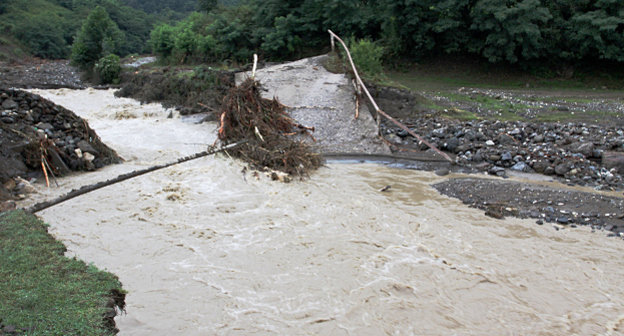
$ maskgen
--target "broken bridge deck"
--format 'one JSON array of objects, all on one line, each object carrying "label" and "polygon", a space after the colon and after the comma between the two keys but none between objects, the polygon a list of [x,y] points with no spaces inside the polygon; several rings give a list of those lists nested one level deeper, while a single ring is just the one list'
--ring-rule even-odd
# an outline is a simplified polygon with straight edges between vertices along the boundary
[{"label": "broken bridge deck", "polygon": [[[322,64],[328,56],[323,55],[282,64],[270,66],[256,71],[256,77],[265,91],[262,94],[264,98],[271,99],[275,97],[283,104],[287,106],[287,110],[294,119],[299,123],[306,126],[315,128],[313,135],[316,140],[313,145],[316,150],[322,153],[349,153],[390,154],[390,149],[381,139],[378,135],[378,128],[376,123],[363,100],[359,104],[360,113],[359,118],[355,120],[356,101],[355,90],[349,78],[344,74],[337,74],[327,71]],[[250,75],[249,72],[236,74],[237,85]]]}]

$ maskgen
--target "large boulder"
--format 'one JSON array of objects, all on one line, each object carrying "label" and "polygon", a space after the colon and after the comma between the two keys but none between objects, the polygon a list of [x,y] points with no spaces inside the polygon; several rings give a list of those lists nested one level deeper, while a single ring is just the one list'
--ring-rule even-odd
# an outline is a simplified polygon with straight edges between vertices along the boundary
[{"label": "large boulder", "polygon": [[619,174],[624,174],[624,152],[606,151],[602,153],[602,165],[609,169],[613,168],[617,169]]}]

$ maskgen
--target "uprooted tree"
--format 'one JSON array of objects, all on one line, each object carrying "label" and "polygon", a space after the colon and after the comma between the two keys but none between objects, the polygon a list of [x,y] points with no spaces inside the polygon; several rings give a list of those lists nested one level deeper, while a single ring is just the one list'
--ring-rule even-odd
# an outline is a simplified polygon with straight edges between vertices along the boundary
[{"label": "uprooted tree", "polygon": [[232,149],[229,153],[249,163],[255,168],[261,169],[265,167],[297,176],[306,176],[322,164],[321,156],[313,151],[311,147],[301,140],[301,136],[311,136],[312,129],[299,124],[286,114],[285,107],[276,99],[269,100],[261,97],[259,83],[250,78],[243,82],[240,86],[232,88],[226,96],[221,110],[218,114],[220,125],[218,137],[225,144],[246,141],[245,143]]}]

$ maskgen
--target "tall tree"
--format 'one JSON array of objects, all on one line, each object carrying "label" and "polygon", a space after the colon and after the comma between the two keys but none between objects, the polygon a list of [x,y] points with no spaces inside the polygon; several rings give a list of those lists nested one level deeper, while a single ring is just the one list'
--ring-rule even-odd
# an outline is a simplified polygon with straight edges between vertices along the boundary
[{"label": "tall tree", "polygon": [[72,53],[71,58],[73,63],[85,70],[91,69],[95,62],[102,57],[119,51],[125,39],[124,35],[110,18],[105,9],[98,5],[88,16],[77,35],[74,43],[72,46]]},{"label": "tall tree", "polygon": [[199,10],[207,13],[212,11],[212,10],[216,8],[218,1],[216,0],[198,0],[198,8]]}]

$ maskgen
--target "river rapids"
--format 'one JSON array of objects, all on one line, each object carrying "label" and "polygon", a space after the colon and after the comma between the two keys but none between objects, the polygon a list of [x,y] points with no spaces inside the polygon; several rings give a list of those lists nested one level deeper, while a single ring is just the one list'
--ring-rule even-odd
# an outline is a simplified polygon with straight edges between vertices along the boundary
[{"label": "river rapids", "polygon": [[[620,335],[624,333],[624,291],[623,242],[582,228],[559,231],[521,219],[496,220],[436,192],[430,185],[445,179],[430,173],[371,164],[330,163],[307,179],[286,184],[275,182],[261,173],[242,172],[244,165],[224,154],[180,164],[93,192],[38,213],[51,227],[49,231],[68,246],[68,253],[118,275],[127,293],[127,310],[115,319],[122,335],[597,335]],[[22,205],[51,198],[75,188],[200,151],[215,141],[215,124],[195,124],[196,119],[180,117],[156,104],[141,105],[134,100],[115,98],[112,90],[60,90],[32,90],[85,118],[105,142],[125,159],[125,163],[60,179],[60,187],[41,190]],[[389,184],[388,192],[378,191]]]}]

